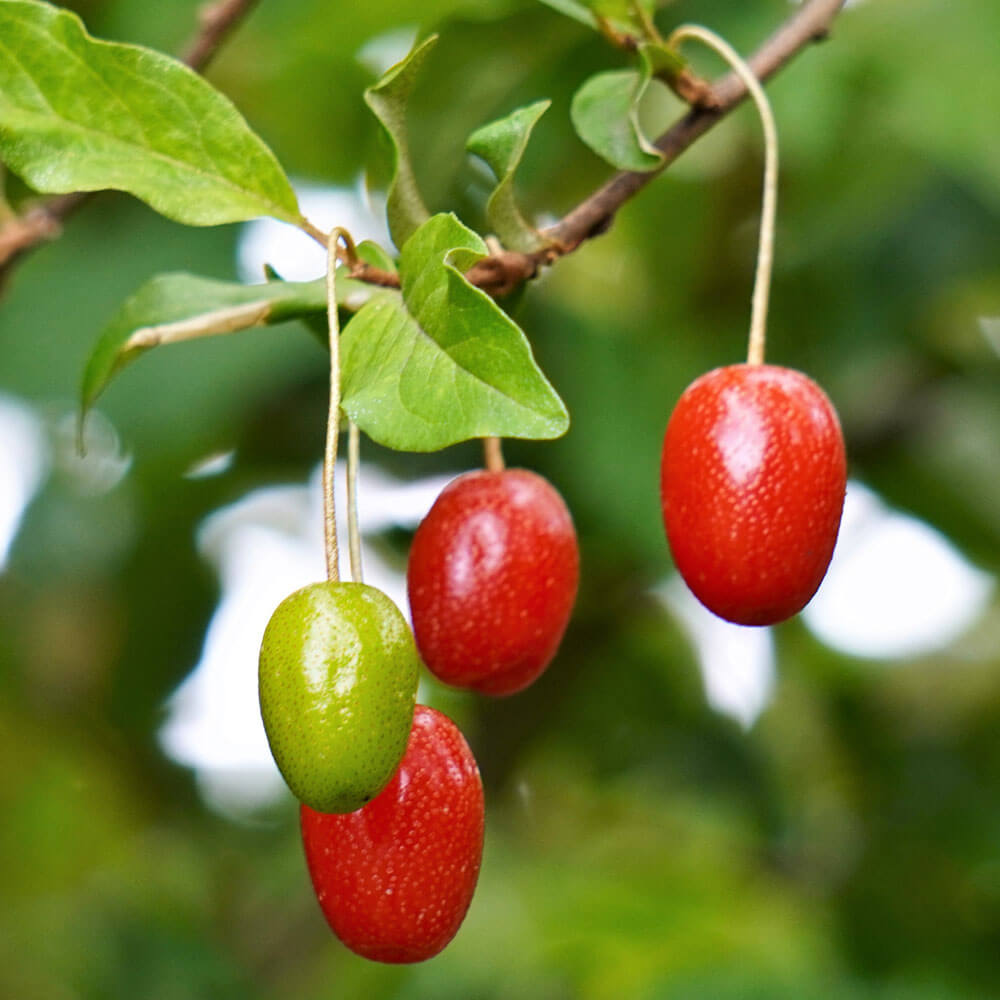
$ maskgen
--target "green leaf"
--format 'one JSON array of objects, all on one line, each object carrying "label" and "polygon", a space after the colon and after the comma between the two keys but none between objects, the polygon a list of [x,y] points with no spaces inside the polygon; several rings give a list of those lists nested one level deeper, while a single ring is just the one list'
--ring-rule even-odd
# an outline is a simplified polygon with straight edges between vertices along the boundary
[{"label": "green leaf", "polygon": [[341,336],[342,407],[361,429],[379,443],[398,450],[431,451],[473,437],[494,436],[545,439],[561,436],[570,423],[566,409],[536,364],[524,334],[487,294],[466,282],[463,272],[488,253],[484,242],[452,215],[440,214],[431,219],[404,244],[399,262],[402,291],[378,291],[347,325]]},{"label": "green leaf", "polygon": [[[90,355],[82,378],[81,407],[83,412],[90,408],[118,371],[153,347],[162,344],[234,332],[256,326],[275,324],[297,318],[309,318],[318,314],[326,318],[326,279],[304,282],[275,281],[249,286],[207,279],[184,273],[172,273],[155,277],[142,286],[126,301],[104,329]],[[347,278],[337,278],[338,302],[351,309],[357,309],[371,296],[372,288]]]},{"label": "green leaf", "polygon": [[357,253],[359,258],[366,263],[391,273],[396,273],[396,262],[386,250],[378,244],[366,239],[357,245]]},{"label": "green leaf", "polygon": [[644,36],[643,26],[635,10],[636,6],[642,7],[647,17],[652,17],[658,5],[656,0],[639,0],[638,4],[632,0],[551,0],[540,0],[545,4],[555,10],[600,32],[603,23],[617,33]]},{"label": "green leaf", "polygon": [[163,54],[137,46],[94,40],[74,13],[45,4],[26,0],[1,0],[0,5],[0,157],[38,192],[49,193],[118,189],[135,195],[169,218],[191,225],[214,225],[269,215],[295,224],[300,218],[295,194],[274,155],[248,125],[230,101],[185,65]]},{"label": "green leaf", "polygon": [[639,106],[653,76],[653,54],[644,45],[639,70],[605,71],[589,78],[576,92],[571,103],[571,119],[578,135],[594,152],[620,170],[648,171],[660,166],[664,155],[644,136],[638,121]]},{"label": "green leaf", "polygon": [[650,77],[663,76],[675,76],[688,68],[688,63],[677,51],[665,43],[657,42],[644,42],[639,47],[639,52],[643,75]]},{"label": "green leaf", "polygon": [[394,171],[387,198],[387,217],[390,235],[398,248],[430,217],[420,194],[410,158],[406,120],[406,109],[422,65],[437,41],[437,36],[431,36],[412,50],[403,60],[389,69],[377,83],[367,89],[364,94],[365,101],[388,133],[394,152]]},{"label": "green leaf", "polygon": [[597,18],[592,10],[588,5],[577,0],[540,0],[546,5],[562,14],[597,30],[599,26]]},{"label": "green leaf", "polygon": [[537,230],[526,221],[520,211],[514,194],[513,183],[514,174],[521,160],[535,124],[552,103],[548,100],[543,100],[515,111],[506,117],[482,127],[472,134],[467,142],[467,150],[485,160],[499,181],[487,203],[487,213],[490,225],[505,247],[530,254],[545,244]]}]

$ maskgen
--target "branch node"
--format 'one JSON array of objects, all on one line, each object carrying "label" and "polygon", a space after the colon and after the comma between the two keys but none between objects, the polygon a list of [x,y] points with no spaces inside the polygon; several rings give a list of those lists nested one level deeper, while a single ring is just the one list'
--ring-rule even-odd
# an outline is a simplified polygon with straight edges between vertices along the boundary
[{"label": "branch node", "polygon": [[466,280],[485,291],[495,298],[500,298],[512,292],[521,284],[534,278],[538,272],[540,261],[534,255],[505,250],[498,253],[481,259],[465,274]]},{"label": "branch node", "polygon": [[721,107],[721,101],[715,92],[711,84],[688,69],[684,69],[677,73],[666,77],[661,77],[681,100],[697,109],[716,110]]}]

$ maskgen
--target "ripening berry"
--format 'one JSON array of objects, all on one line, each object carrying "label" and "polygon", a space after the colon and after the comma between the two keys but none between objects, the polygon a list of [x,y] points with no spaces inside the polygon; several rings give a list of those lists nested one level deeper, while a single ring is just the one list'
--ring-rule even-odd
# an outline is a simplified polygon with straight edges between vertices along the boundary
[{"label": "ripening berry", "polygon": [[306,860],[319,904],[333,932],[348,948],[367,959],[388,963],[420,962],[440,952],[455,935],[470,905],[480,869],[484,830],[484,797],[478,767],[461,733],[450,719],[433,709],[417,705],[407,750],[396,774],[378,797],[354,813],[343,815],[322,814],[302,805],[301,826]]},{"label": "ripening berry", "polygon": [[518,692],[534,681],[552,661],[566,628],[575,601],[579,572],[578,544],[571,517],[559,493],[543,478],[525,469],[470,472],[455,479],[442,492],[415,534],[409,558],[407,581],[415,637],[423,662],[443,682],[495,696]]},{"label": "ripening berry", "polygon": [[273,614],[264,633],[259,660],[259,693],[261,712],[271,752],[289,788],[299,800],[325,812],[351,812],[372,799],[391,779],[405,751],[413,716],[420,664],[410,628],[392,601],[378,589],[360,583],[324,582],[306,586],[283,600]]},{"label": "ripening berry", "polygon": [[740,364],[712,370],[692,383],[681,396],[668,423],[662,451],[661,500],[667,537],[677,569],[699,601],[720,617],[742,625],[770,625],[794,615],[808,603],[825,575],[837,537],[845,494],[846,460],[840,424],[830,401],[816,383],[798,371],[764,364]]}]

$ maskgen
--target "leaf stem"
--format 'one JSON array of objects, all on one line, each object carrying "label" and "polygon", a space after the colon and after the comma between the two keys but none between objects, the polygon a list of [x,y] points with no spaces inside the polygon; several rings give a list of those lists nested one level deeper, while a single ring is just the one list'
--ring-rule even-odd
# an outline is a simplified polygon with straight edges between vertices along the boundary
[{"label": "leaf stem", "polygon": [[773,260],[777,198],[778,158],[778,142],[776,125],[769,101],[757,77],[738,53],[722,38],[710,30],[698,25],[683,25],[675,30],[668,40],[668,45],[675,46],[684,39],[695,39],[710,47],[724,58],[743,82],[754,101],[761,119],[765,140],[765,163],[761,218],[756,271],[752,301],[752,311],[747,360],[749,364],[763,364],[765,355],[766,328]]},{"label": "leaf stem", "polygon": [[339,435],[340,395],[339,323],[336,293],[337,245],[343,231],[336,227],[330,234],[327,244],[327,301],[329,332],[330,366],[330,393],[323,472],[324,534],[327,573],[330,582],[339,582],[339,560],[334,491],[335,483],[335,470]]},{"label": "leaf stem", "polygon": [[[325,248],[329,248],[330,237],[321,229],[315,225],[308,219],[303,216],[298,220],[298,226],[301,229]],[[336,247],[334,247],[334,252],[336,255]]]},{"label": "leaf stem", "polygon": [[502,439],[498,437],[492,436],[483,439],[485,465],[488,471],[495,472],[502,472],[505,468],[505,462],[502,449]]},{"label": "leaf stem", "polygon": [[656,43],[662,42],[662,38],[652,18],[649,13],[638,0],[630,0],[629,6],[636,20],[641,27],[647,40]]},{"label": "leaf stem", "polygon": [[638,48],[639,40],[635,36],[617,30],[606,16],[594,13],[594,18],[598,29],[608,42],[617,48],[627,51],[634,51]]},{"label": "leaf stem", "polygon": [[358,520],[357,479],[360,462],[360,430],[353,420],[348,421],[347,497],[349,550],[352,581],[359,583],[363,582],[360,534]]}]

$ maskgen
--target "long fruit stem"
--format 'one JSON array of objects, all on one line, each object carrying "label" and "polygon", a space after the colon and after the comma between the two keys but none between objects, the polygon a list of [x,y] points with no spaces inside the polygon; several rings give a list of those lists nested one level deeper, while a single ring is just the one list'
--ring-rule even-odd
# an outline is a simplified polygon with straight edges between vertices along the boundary
[{"label": "long fruit stem", "polygon": [[327,285],[327,295],[330,361],[330,393],[323,475],[324,528],[326,562],[328,579],[333,582],[339,581],[339,559],[334,490],[335,486],[335,471],[339,434],[340,396],[339,322],[336,291],[337,245],[342,235],[341,229],[334,229],[328,238]]},{"label": "long fruit stem", "polygon": [[347,498],[348,510],[348,531],[351,574],[352,580],[357,583],[363,582],[360,534],[358,520],[357,479],[360,462],[360,430],[351,419],[348,424]]},{"label": "long fruit stem", "polygon": [[673,47],[686,38],[693,38],[712,48],[727,61],[746,86],[759,112],[765,137],[765,165],[760,232],[756,273],[752,301],[752,312],[747,361],[751,364],[763,364],[765,354],[766,328],[773,261],[777,196],[778,160],[778,142],[776,125],[769,101],[757,77],[740,55],[722,38],[710,30],[698,25],[684,25],[674,30],[667,42]]}]

